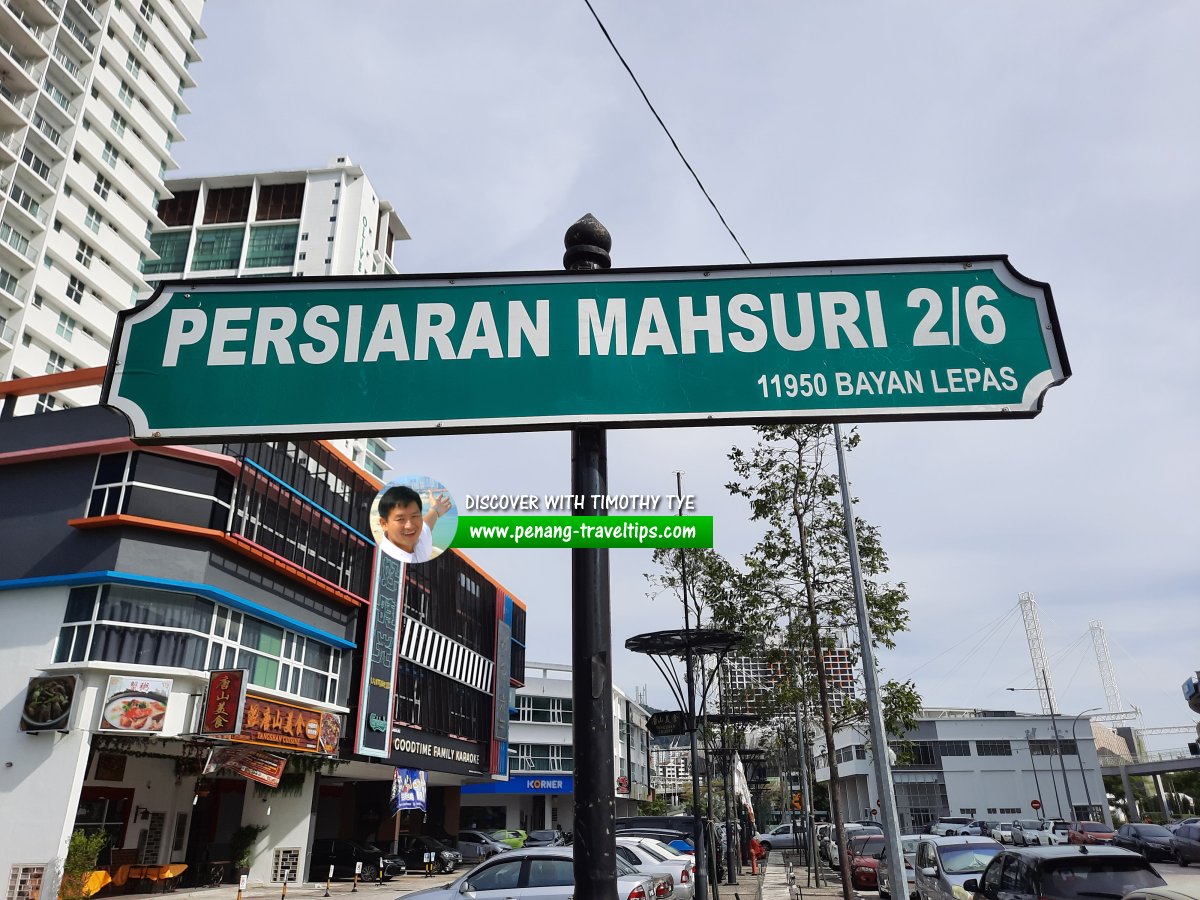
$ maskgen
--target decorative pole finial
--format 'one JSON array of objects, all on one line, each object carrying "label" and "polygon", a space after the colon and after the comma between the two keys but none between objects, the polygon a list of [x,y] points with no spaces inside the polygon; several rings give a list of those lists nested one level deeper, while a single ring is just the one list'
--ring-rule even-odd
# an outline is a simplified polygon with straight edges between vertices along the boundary
[{"label": "decorative pole finial", "polygon": [[585,270],[608,269],[611,265],[610,251],[612,243],[610,232],[590,212],[568,228],[564,237],[564,244],[566,248],[563,259],[564,268],[571,270]]}]

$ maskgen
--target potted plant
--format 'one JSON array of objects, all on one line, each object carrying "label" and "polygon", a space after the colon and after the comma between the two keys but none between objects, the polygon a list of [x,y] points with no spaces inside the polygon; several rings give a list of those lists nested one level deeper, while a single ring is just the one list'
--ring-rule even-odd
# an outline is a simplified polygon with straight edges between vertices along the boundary
[{"label": "potted plant", "polygon": [[98,857],[107,840],[105,832],[87,833],[81,829],[74,831],[71,836],[63,866],[63,871],[59,894],[60,900],[83,900],[88,896],[89,888],[87,881],[89,874],[96,870]]},{"label": "potted plant", "polygon": [[251,850],[259,835],[266,830],[266,825],[243,824],[234,831],[230,839],[230,853],[235,866],[240,874],[247,874],[251,860]]}]

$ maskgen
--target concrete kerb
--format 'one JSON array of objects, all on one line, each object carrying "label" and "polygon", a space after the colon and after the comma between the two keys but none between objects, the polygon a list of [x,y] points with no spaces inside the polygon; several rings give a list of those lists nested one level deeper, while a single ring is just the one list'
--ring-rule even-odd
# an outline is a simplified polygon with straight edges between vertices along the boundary
[{"label": "concrete kerb", "polygon": [[[400,897],[409,892],[450,883],[466,869],[460,868],[457,872],[426,877],[421,873],[391,878],[382,884],[375,882],[358,882],[356,893],[350,880],[333,881],[329,889],[330,900],[357,900],[361,897],[382,900],[386,897]],[[224,884],[214,887],[181,888],[174,891],[112,895],[112,900],[237,900],[238,893],[237,884]],[[289,883],[287,887],[287,900],[308,900],[325,897],[326,885],[324,881]],[[283,884],[251,884],[241,893],[242,900],[281,900]],[[99,900],[110,900],[107,896]]]}]

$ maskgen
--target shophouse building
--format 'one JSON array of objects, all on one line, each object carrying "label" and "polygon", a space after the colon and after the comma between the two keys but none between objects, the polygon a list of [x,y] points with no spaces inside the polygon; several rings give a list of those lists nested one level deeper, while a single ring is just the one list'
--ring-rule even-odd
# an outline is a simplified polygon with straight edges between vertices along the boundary
[{"label": "shophouse building", "polygon": [[[525,664],[525,683],[515,691],[516,707],[510,727],[509,781],[467,785],[462,788],[462,822],[468,827],[491,829],[509,828],[573,830],[574,800],[573,710],[571,666],[531,661]],[[615,815],[637,815],[640,804],[650,798],[649,735],[646,729],[647,711],[616,686],[612,690]]]},{"label": "shophouse building", "polygon": [[[408,567],[403,586],[392,713],[385,718],[386,750],[375,758],[354,751],[374,552],[366,515],[380,484],[325,441],[291,441],[143,447],[131,443],[124,418],[104,407],[90,406],[0,421],[0,613],[4,626],[0,647],[0,788],[9,818],[0,858],[11,900],[52,896],[68,837],[75,828],[104,832],[110,840],[101,861],[118,880],[122,865],[143,865],[186,881],[205,881],[214,866],[232,878],[231,836],[243,824],[263,827],[251,846],[249,876],[253,883],[305,880],[309,853],[317,837],[383,837],[403,828],[453,833],[459,826],[460,784],[506,774],[509,692],[522,678],[525,611],[520,602],[454,549],[425,565]],[[240,669],[246,685],[245,705],[226,708],[241,734],[203,734],[212,671]],[[429,788],[426,815],[393,818],[387,801],[396,765],[426,771]],[[262,784],[263,767],[282,766],[277,787]]]}]

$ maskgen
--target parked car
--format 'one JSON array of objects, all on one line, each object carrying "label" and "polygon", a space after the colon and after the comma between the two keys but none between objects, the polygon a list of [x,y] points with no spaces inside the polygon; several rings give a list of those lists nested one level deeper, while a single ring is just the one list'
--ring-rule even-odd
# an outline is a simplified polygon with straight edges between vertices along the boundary
[{"label": "parked car", "polygon": [[1067,844],[1111,844],[1115,833],[1109,826],[1102,822],[1088,821],[1078,821],[1070,823],[1067,833]]},{"label": "parked car", "polygon": [[693,859],[672,853],[666,845],[652,839],[617,836],[616,841],[616,854],[644,873],[655,876],[661,876],[670,886],[670,893],[666,895],[674,900],[691,900],[694,896]]},{"label": "parked car", "polygon": [[1175,855],[1175,861],[1182,866],[1186,866],[1193,862],[1200,862],[1200,824],[1182,824],[1175,829],[1172,844]]},{"label": "parked car", "polygon": [[514,849],[506,843],[499,841],[483,831],[467,830],[458,832],[456,845],[456,849],[462,854],[464,860],[471,864],[490,857],[502,852],[507,852]]},{"label": "parked car", "polygon": [[1012,837],[1014,846],[1047,846],[1067,843],[1068,824],[1062,820],[1052,819],[1044,820],[1019,820],[1013,823]]},{"label": "parked car", "polygon": [[1150,887],[1129,893],[1123,900],[1194,900],[1196,895],[1168,887]]},{"label": "parked car", "polygon": [[794,826],[790,823],[785,823],[777,826],[768,832],[758,834],[754,836],[766,851],[799,849],[804,843],[804,827],[798,823]]},{"label": "parked car", "polygon": [[420,873],[425,871],[424,855],[430,851],[435,854],[434,869],[440,873],[451,873],[463,863],[462,854],[432,837],[426,835],[400,834],[397,851],[404,859],[409,871]]},{"label": "parked car", "polygon": [[838,854],[834,848],[840,845],[845,837],[868,828],[875,832],[882,832],[878,826],[865,826],[851,822],[843,825],[843,835],[839,835],[835,826],[831,824],[822,832],[818,844],[818,855],[822,857],[832,865],[837,865]]},{"label": "parked car", "polygon": [[1200,817],[1191,817],[1169,823],[1164,827],[1166,827],[1173,832],[1183,825],[1200,825]]},{"label": "parked car", "polygon": [[363,881],[376,881],[379,876],[381,858],[383,862],[383,874],[386,879],[406,874],[406,863],[402,856],[386,853],[375,845],[366,842],[338,839],[319,839],[314,842],[309,858],[310,879],[323,882],[327,878],[332,864],[334,878],[350,878],[354,876],[357,864],[362,863],[359,879]]},{"label": "parked car", "polygon": [[[500,855],[479,864],[448,884],[404,894],[402,900],[444,900],[468,894],[474,900],[505,900],[516,897],[535,897],[539,900],[572,900],[575,893],[572,848],[567,846],[525,848]],[[617,857],[617,900],[654,900],[655,883],[652,877],[636,870],[631,864]]]},{"label": "parked car", "polygon": [[496,840],[506,844],[513,849],[521,849],[524,845],[527,835],[526,831],[518,829],[502,829],[491,833],[491,837]]},{"label": "parked car", "polygon": [[[921,835],[902,835],[900,839],[903,850],[907,880],[907,891],[901,894],[898,900],[915,897],[915,862],[917,850]],[[889,900],[891,894],[889,862],[886,845],[879,858],[878,879],[878,892],[881,900]]]},{"label": "parked car", "polygon": [[561,830],[555,829],[542,829],[540,830],[528,831],[524,847],[565,846],[565,838]]},{"label": "parked car", "polygon": [[1167,884],[1144,858],[1128,851],[1103,845],[1092,847],[1058,845],[1044,847],[1007,849],[992,860],[981,877],[969,879],[963,886],[964,890],[973,891],[975,900],[1005,900],[1009,898],[1034,897],[1044,900],[1081,900],[1085,898],[1120,898],[1134,892]]},{"label": "parked car", "polygon": [[972,817],[962,816],[945,816],[939,818],[937,822],[932,825],[929,833],[936,836],[942,836],[955,835],[969,826],[972,821]]},{"label": "parked car", "polygon": [[1174,859],[1174,847],[1172,843],[1175,835],[1161,825],[1132,823],[1121,826],[1114,835],[1113,845],[1140,853],[1149,860],[1170,861]]},{"label": "parked car", "polygon": [[872,833],[864,835],[855,835],[849,838],[847,853],[850,859],[851,883],[856,890],[877,891],[878,881],[879,858],[886,846],[885,835]]},{"label": "parked car", "polygon": [[882,835],[882,829],[876,826],[862,826],[852,823],[845,826],[845,836],[842,841],[831,842],[827,848],[828,858],[831,866],[835,868],[839,867],[841,852],[848,842],[860,836],[873,835]]},{"label": "parked car", "polygon": [[920,900],[956,900],[954,887],[962,889],[965,881],[982,873],[993,858],[1002,851],[1001,845],[992,839],[979,836],[928,836],[919,841],[915,869],[915,881],[916,891]]},{"label": "parked car", "polygon": [[1013,826],[1013,822],[1001,822],[992,828],[990,836],[995,840],[1003,844],[1009,844],[1013,843],[1013,838],[1012,834]]}]

